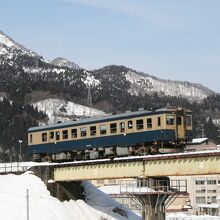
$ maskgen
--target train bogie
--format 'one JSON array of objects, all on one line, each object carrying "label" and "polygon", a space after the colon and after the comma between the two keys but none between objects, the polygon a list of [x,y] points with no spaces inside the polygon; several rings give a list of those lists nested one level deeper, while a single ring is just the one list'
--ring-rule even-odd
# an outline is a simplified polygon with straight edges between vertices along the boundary
[{"label": "train bogie", "polygon": [[128,147],[117,147],[116,150],[117,155],[120,156],[128,156],[129,155],[129,151]]}]

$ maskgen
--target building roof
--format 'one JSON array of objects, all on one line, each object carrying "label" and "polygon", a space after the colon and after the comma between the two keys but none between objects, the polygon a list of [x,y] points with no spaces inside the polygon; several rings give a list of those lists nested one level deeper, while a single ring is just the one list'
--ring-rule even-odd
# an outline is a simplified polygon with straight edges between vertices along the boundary
[{"label": "building roof", "polygon": [[198,207],[203,208],[216,208],[214,209],[220,208],[220,204],[216,203],[211,203],[213,204],[198,204]]}]

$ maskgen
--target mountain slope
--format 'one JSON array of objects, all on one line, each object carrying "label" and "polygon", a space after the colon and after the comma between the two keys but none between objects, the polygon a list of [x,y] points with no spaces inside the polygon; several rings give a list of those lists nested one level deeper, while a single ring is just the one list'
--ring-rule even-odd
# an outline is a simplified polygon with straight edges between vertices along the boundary
[{"label": "mountain slope", "polygon": [[35,108],[37,107],[40,111],[44,112],[48,115],[49,119],[48,123],[55,123],[58,121],[62,121],[71,120],[75,118],[84,117],[103,115],[104,115],[104,112],[96,109],[74,103],[74,102],[67,101],[63,99],[59,99],[52,98],[48,99],[42,100],[32,104]]},{"label": "mountain slope", "polygon": [[28,54],[30,56],[35,56],[40,57],[39,55],[31,50],[26,48],[22,45],[18,43],[4,33],[5,32],[0,31],[0,54],[4,54],[17,51],[15,50],[22,52],[24,54]]},{"label": "mountain slope", "polygon": [[62,66],[74,69],[80,69],[81,67],[73,62],[67,60],[67,59],[61,57],[57,57],[59,58],[55,58],[52,62],[51,60],[51,64],[59,66]]},{"label": "mountain slope", "polygon": [[[200,101],[210,95],[214,95],[214,92],[207,88],[201,85],[192,83],[185,81],[186,82],[159,79],[151,75],[140,72],[138,72],[123,66],[117,66],[113,65],[104,67],[100,69],[92,71],[84,71],[76,64],[60,57],[49,63],[36,53],[15,42],[15,41],[0,31],[0,65],[9,64],[12,68],[21,68],[28,74],[30,74],[30,79],[35,81],[39,79],[39,75],[52,81],[60,80],[60,78],[65,78],[65,84],[69,85],[73,85],[78,87],[83,85],[87,87],[92,86],[94,90],[100,90],[101,87],[104,90],[106,86],[111,86],[115,89],[125,89],[131,95],[137,96],[146,94],[151,95],[156,92],[159,96],[171,96],[187,98],[187,99],[195,101]],[[93,82],[92,85],[88,85],[88,79],[91,83],[91,78]],[[120,81],[120,85],[115,81],[116,77]],[[15,69],[14,73],[18,71]],[[116,88],[120,86],[122,88]]]},{"label": "mountain slope", "polygon": [[132,83],[131,84],[129,92],[137,96],[139,93],[143,95],[146,94],[152,94],[156,92],[160,95],[173,96],[181,96],[187,98],[191,100],[201,100],[205,98],[210,95],[214,94],[214,92],[207,88],[199,84],[191,83],[187,81],[183,81],[164,80],[160,79],[148,74],[140,73],[130,70],[129,69],[125,75],[125,76],[128,81]]}]

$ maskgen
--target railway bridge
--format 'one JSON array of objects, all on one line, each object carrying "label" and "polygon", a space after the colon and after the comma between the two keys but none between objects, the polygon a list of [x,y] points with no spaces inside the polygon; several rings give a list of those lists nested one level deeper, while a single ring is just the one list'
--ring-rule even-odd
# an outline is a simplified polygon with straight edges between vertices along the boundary
[{"label": "railway bridge", "polygon": [[98,160],[82,161],[69,162],[69,163],[52,164],[49,166],[52,166],[54,171],[54,181],[71,181],[84,180],[120,178],[136,178],[145,177],[145,178],[157,176],[178,176],[197,175],[220,174],[220,150],[213,150],[211,151],[192,152],[158,155],[139,156],[133,157],[119,158]]},{"label": "railway bridge", "polygon": [[187,183],[186,182],[169,181],[168,176],[206,175],[215,174],[220,174],[220,150],[209,150],[211,151],[192,152],[158,155],[137,156],[120,158],[83,161],[79,161],[60,163],[44,163],[36,164],[35,168],[43,167],[45,170],[45,166],[49,169],[53,179],[57,184],[85,180],[110,179],[117,179],[130,178],[137,179],[137,181],[145,182],[148,189],[150,188],[153,190],[141,191],[132,191],[134,192],[125,191],[121,192],[122,194],[135,196],[143,206],[142,217],[146,220],[165,220],[165,207],[173,200],[181,194],[187,194]]},{"label": "railway bridge", "polygon": [[187,194],[187,183],[174,181],[167,182],[167,176],[176,176],[199,175],[220,174],[220,150],[210,150],[212,151],[191,152],[170,154],[158,155],[139,156],[99,160],[81,161],[77,161],[65,163],[54,163],[48,164],[53,171],[53,179],[57,182],[65,182],[100,179],[110,179],[117,178],[115,179],[132,178],[137,179],[137,181],[145,181],[147,187],[153,189],[153,191],[145,191],[121,192],[121,194],[127,195],[131,195],[139,200],[139,202],[143,205],[143,209],[142,213],[143,219],[150,220],[165,220],[165,207],[173,200],[181,194]]}]

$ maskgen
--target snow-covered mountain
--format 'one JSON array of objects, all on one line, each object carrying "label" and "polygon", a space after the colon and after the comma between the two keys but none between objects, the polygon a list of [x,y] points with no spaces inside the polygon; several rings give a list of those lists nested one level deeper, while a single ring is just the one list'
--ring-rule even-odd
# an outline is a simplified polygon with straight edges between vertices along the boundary
[{"label": "snow-covered mountain", "polygon": [[[59,86],[58,83],[62,82],[63,89],[68,91],[65,93],[69,93],[75,89],[79,93],[76,95],[81,97],[81,91],[85,90],[88,86],[92,87],[93,92],[100,95],[102,91],[105,92],[112,97],[120,95],[123,90],[131,95],[140,96],[138,95],[152,94],[156,93],[160,96],[175,96],[187,98],[189,100],[200,101],[210,95],[214,94],[214,92],[207,88],[199,84],[191,83],[187,81],[181,82],[183,81],[162,80],[151,75],[133,70],[122,66],[107,66],[97,70],[89,71],[84,70],[76,64],[61,57],[57,58],[50,63],[46,61],[36,53],[24,47],[2,32],[0,32],[0,68],[6,69],[3,65],[7,64],[14,68],[12,75],[12,70],[5,72],[5,85],[11,85],[11,82],[6,81],[15,81],[13,78],[13,74],[18,76],[18,70],[22,69],[28,76],[31,84],[32,80],[35,84],[40,83],[43,81],[54,83],[54,86]],[[84,91],[84,100],[87,93]],[[36,86],[30,90],[36,90]],[[44,90],[49,89],[46,86]],[[8,91],[12,90],[7,88]]]},{"label": "snow-covered mountain", "polygon": [[11,38],[7,35],[4,32],[0,31],[0,55],[7,55],[8,53],[8,58],[12,58],[15,54],[17,52],[19,52],[21,54],[26,54],[30,56],[34,56],[39,57],[41,56],[39,55],[33,51],[29,49],[28,49],[22,45],[18,43]]},{"label": "snow-covered mountain", "polygon": [[52,62],[51,60],[51,64],[63,67],[66,67],[74,69],[80,69],[81,67],[73,62],[72,61],[68,61],[67,59],[61,57],[57,57],[59,58],[55,58]]},{"label": "snow-covered mountain", "polygon": [[48,124],[55,123],[58,121],[65,121],[70,120],[76,118],[84,117],[88,117],[92,116],[93,117],[102,115],[106,114],[103,111],[81,105],[62,99],[55,99],[49,98],[51,99],[47,99],[31,104],[35,107],[44,112],[48,115],[49,121],[47,122]]},{"label": "snow-covered mountain", "polygon": [[125,74],[126,79],[131,83],[131,85],[129,91],[132,95],[136,95],[137,96],[140,94],[144,95],[145,94],[152,94],[156,92],[160,95],[173,96],[179,96],[192,100],[201,100],[214,93],[213,91],[205,87],[200,84],[191,83],[187,81],[181,81],[165,80],[157,78],[151,75],[130,70],[128,70]]}]

